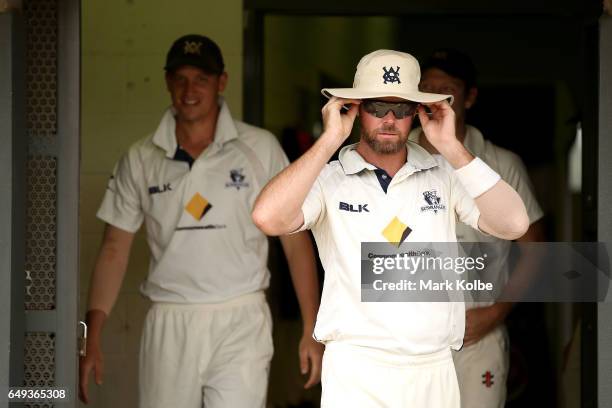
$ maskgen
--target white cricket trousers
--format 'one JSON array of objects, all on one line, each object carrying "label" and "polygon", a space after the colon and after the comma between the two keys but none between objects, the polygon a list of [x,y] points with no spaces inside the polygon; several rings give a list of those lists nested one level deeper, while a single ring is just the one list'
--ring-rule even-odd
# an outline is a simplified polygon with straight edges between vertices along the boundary
[{"label": "white cricket trousers", "polygon": [[166,408],[170,407],[191,408],[265,408],[270,361],[273,353],[271,314],[262,291],[218,304],[181,304],[153,303],[146,317],[141,340],[139,375],[139,407],[144,408]]},{"label": "white cricket trousers", "polygon": [[435,353],[424,355],[404,355],[337,342],[329,342],[324,353],[322,379],[322,408],[456,408],[460,408],[460,398],[457,380],[450,348]]},{"label": "white cricket trousers", "polygon": [[506,385],[509,368],[509,349],[507,333],[504,326],[500,326],[476,343],[453,353],[453,358],[455,363],[461,395],[462,408],[501,408],[505,406],[507,391]]}]

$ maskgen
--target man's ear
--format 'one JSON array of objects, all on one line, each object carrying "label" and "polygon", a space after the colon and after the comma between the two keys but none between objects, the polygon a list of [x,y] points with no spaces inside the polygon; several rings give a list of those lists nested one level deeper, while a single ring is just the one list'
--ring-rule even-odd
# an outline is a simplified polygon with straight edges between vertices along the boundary
[{"label": "man's ear", "polygon": [[467,93],[465,101],[465,107],[466,109],[470,109],[475,103],[477,99],[478,93],[478,89],[475,87],[471,87]]},{"label": "man's ear", "polygon": [[219,77],[218,86],[218,92],[221,93],[225,90],[226,86],[227,86],[228,76],[227,72],[223,72]]}]

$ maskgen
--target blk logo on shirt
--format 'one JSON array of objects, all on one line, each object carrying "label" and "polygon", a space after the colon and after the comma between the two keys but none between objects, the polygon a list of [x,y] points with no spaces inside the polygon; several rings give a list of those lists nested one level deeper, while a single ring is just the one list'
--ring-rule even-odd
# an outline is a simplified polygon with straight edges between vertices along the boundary
[{"label": "blk logo on shirt", "polygon": [[152,186],[148,188],[148,191],[150,195],[162,193],[169,191],[172,191],[171,184],[172,183],[166,183],[160,186]]},{"label": "blk logo on shirt", "polygon": [[367,207],[368,204],[350,204],[343,202],[339,202],[339,210],[343,210],[344,211],[361,213],[362,212],[370,212],[368,208]]}]

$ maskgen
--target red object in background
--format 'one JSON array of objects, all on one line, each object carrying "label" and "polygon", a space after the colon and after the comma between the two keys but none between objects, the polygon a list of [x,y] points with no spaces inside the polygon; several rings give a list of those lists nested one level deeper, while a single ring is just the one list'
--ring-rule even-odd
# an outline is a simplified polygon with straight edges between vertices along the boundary
[{"label": "red object in background", "polygon": [[307,132],[302,130],[298,130],[296,133],[296,137],[298,144],[298,148],[301,154],[305,153],[314,143],[314,139],[311,134]]}]

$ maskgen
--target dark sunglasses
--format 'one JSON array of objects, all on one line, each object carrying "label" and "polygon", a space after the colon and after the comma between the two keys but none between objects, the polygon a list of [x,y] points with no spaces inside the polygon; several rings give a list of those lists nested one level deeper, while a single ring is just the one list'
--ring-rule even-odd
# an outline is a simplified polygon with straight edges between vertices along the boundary
[{"label": "dark sunglasses", "polygon": [[410,101],[404,102],[388,102],[372,99],[367,99],[362,101],[361,105],[367,113],[371,114],[378,118],[382,118],[390,111],[392,111],[396,119],[402,119],[406,117],[411,116],[415,113],[419,103]]}]

